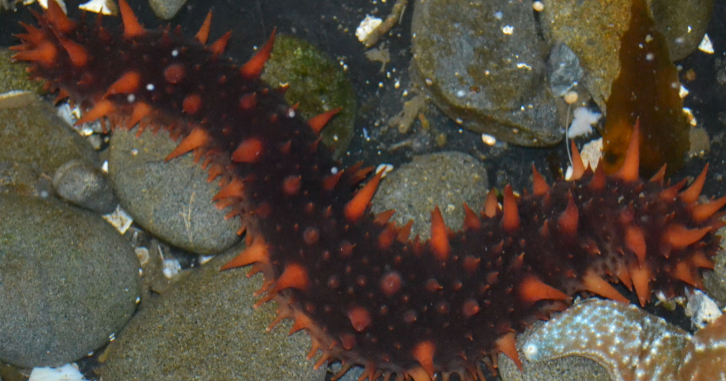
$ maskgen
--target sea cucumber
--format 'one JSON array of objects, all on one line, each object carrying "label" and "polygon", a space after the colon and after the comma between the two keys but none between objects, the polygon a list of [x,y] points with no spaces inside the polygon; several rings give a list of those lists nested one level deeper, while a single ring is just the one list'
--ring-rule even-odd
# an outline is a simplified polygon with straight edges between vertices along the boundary
[{"label": "sea cucumber", "polygon": [[387,378],[425,380],[457,374],[464,380],[484,379],[481,362],[502,352],[518,363],[514,336],[531,322],[567,307],[575,293],[589,293],[628,302],[609,282],[619,282],[636,291],[641,304],[648,302],[654,288],[670,296],[682,293],[684,285],[701,287],[701,269],[710,268],[720,240],[713,233],[721,226],[719,209],[726,204],[726,197],[702,204],[697,203],[707,169],[685,190],[686,179],[672,186],[664,183],[665,168],[648,182],[638,178],[638,127],[634,128],[624,166],[614,175],[585,168],[575,148],[573,181],[548,184],[535,169],[533,194],[516,198],[510,185],[504,189],[503,208],[499,207],[494,191],[489,192],[484,212],[475,212],[467,207],[463,230],[455,233],[446,228],[438,208],[433,211],[430,241],[410,240],[408,226],[398,227],[388,221],[392,213],[369,215],[369,203],[382,176],[378,172],[361,188],[356,187],[372,170],[358,165],[341,170],[317,135],[337,109],[305,122],[280,94],[258,79],[272,46],[275,33],[250,61],[240,66],[222,56],[229,34],[206,46],[211,14],[193,41],[170,29],[148,30],[141,26],[125,0],[119,0],[124,31],[107,30],[102,23],[68,19],[53,0],[44,14],[37,14],[38,26],[27,25],[14,59],[29,62],[30,75],[45,80],[48,88],[88,109],[79,123],[106,117],[114,128],[164,128],[182,141],[166,160],[191,152],[223,187],[213,200],[220,207],[232,207],[231,216],[240,216],[249,247],[222,269],[252,265],[251,272],[263,272],[265,279],[259,304],[275,299],[280,309],[273,326],[284,318],[294,319],[293,331],[306,330],[313,342],[309,358],[322,351],[318,365],[334,359],[343,362],[342,374],[355,363],[367,367],[362,379]]}]

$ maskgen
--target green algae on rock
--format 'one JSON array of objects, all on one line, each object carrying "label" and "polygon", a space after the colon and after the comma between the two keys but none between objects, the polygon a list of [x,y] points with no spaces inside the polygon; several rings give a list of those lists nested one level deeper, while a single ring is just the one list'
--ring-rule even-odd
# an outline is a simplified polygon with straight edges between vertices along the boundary
[{"label": "green algae on rock", "polygon": [[537,32],[533,12],[528,2],[506,1],[473,2],[452,0],[419,0],[414,4],[411,75],[438,107],[464,127],[479,133],[486,133],[504,141],[523,146],[547,146],[555,144],[563,139],[563,131],[557,117],[555,101],[545,86],[545,62],[547,47]]},{"label": "green algae on rock", "polygon": [[621,167],[627,150],[633,125],[638,121],[642,137],[640,147],[640,174],[646,178],[653,174],[665,163],[671,173],[683,165],[685,154],[689,148],[689,125],[683,110],[682,100],[679,94],[680,84],[676,67],[671,61],[665,39],[656,27],[651,17],[645,0],[633,0],[631,9],[632,13],[628,30],[621,36],[620,57],[620,70],[618,76],[612,84],[610,96],[607,101],[607,115],[603,138],[603,164],[606,172],[613,173]]},{"label": "green algae on rock", "polygon": [[285,84],[290,86],[285,91],[285,98],[289,104],[299,104],[298,110],[306,120],[338,107],[343,108],[326,126],[322,131],[322,141],[325,145],[335,148],[335,156],[340,157],[347,148],[353,137],[354,120],[357,111],[356,98],[353,87],[340,66],[309,42],[293,36],[278,35],[270,57],[266,64],[261,78],[274,87],[277,84]]}]

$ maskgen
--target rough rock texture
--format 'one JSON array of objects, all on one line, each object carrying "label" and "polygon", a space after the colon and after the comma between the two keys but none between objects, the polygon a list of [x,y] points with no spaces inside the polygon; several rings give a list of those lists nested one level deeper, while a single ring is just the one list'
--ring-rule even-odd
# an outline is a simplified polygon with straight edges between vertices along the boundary
[{"label": "rough rock texture", "polygon": [[420,0],[415,2],[412,30],[412,49],[414,57],[410,73],[440,109],[465,127],[477,132],[486,133],[513,144],[528,146],[542,146],[553,145],[562,139],[563,133],[558,121],[554,98],[548,93],[544,78],[547,46],[537,33],[531,3],[505,0],[465,2],[454,0]]},{"label": "rough rock texture", "polygon": [[58,366],[78,359],[108,342],[109,336],[119,331],[135,311],[139,288],[138,261],[129,243],[110,225],[94,214],[56,201],[7,194],[0,196],[0,212],[3,216],[0,225],[0,329],[0,360],[22,367]]},{"label": "rough rock texture", "polygon": [[418,235],[423,240],[430,238],[431,213],[435,206],[439,207],[447,227],[453,230],[459,230],[463,227],[464,211],[462,203],[466,202],[471,209],[477,211],[483,209],[488,183],[487,172],[481,162],[469,155],[458,152],[442,152],[414,157],[412,161],[396,169],[385,177],[372,201],[372,212],[378,213],[388,210],[395,210],[392,220],[403,226],[410,220],[414,221],[411,232],[411,237]]},{"label": "rough rock texture", "polygon": [[99,159],[93,149],[82,137],[55,115],[55,109],[46,103],[38,101],[25,107],[8,109],[0,109],[0,122],[4,126],[0,131],[0,139],[6,147],[14,147],[10,149],[0,149],[0,160],[14,161],[30,165],[33,169],[51,176],[59,166],[68,161],[74,159],[84,160],[95,165],[100,165]]},{"label": "rough rock texture", "polygon": [[143,133],[140,138],[136,138],[136,130],[126,131],[118,129],[111,140],[109,159],[109,176],[122,206],[133,217],[135,221],[153,234],[173,245],[200,254],[211,254],[220,252],[237,242],[239,238],[236,232],[240,227],[238,219],[225,220],[224,216],[228,211],[217,209],[211,200],[219,190],[217,182],[207,183],[208,173],[195,163],[191,153],[164,163],[164,159],[178,144],[170,139],[165,131],[154,134],[148,130]]},{"label": "rough rock texture", "polygon": [[247,279],[244,268],[219,273],[218,268],[238,253],[241,248],[234,248],[202,267],[164,294],[151,306],[140,313],[108,348],[108,361],[100,371],[105,381],[172,381],[185,380],[210,381],[243,379],[247,381],[289,380],[312,381],[323,381],[325,366],[316,372],[305,357],[310,344],[309,337],[302,332],[287,337],[292,322],[286,320],[270,332],[264,330],[275,317],[275,303],[268,303],[257,309],[251,308],[257,299],[252,295],[263,283],[260,275]]}]

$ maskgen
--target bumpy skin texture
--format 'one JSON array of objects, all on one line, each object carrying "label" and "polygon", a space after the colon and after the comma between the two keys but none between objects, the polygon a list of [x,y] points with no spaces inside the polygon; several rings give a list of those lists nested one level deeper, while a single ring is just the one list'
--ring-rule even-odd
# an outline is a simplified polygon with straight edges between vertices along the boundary
[{"label": "bumpy skin texture", "polygon": [[[251,264],[266,277],[261,303],[274,298],[280,306],[279,318],[295,318],[295,329],[305,329],[314,341],[311,356],[322,350],[321,363],[330,358],[365,366],[370,380],[380,375],[429,380],[435,372],[460,374],[465,381],[482,377],[480,361],[501,351],[515,358],[513,333],[539,318],[568,306],[574,293],[589,292],[625,301],[607,281],[634,286],[643,304],[650,299],[651,290],[658,289],[671,296],[680,293],[685,284],[700,285],[700,268],[710,268],[719,242],[714,233],[720,223],[714,214],[726,201],[720,200],[705,208],[695,204],[701,186],[677,195],[682,185],[667,190],[660,179],[649,183],[637,179],[637,160],[616,177],[579,169],[576,181],[548,185],[535,173],[535,194],[515,199],[510,188],[506,188],[502,211],[491,196],[485,213],[468,212],[464,231],[454,233],[445,228],[437,210],[433,212],[432,242],[409,240],[405,231],[367,213],[367,205],[380,177],[373,177],[362,190],[356,187],[368,172],[355,167],[341,171],[327,149],[318,143],[318,134],[285,103],[282,96],[258,80],[266,49],[244,67],[220,56],[224,42],[205,46],[206,35],[190,41],[177,32],[143,30],[123,0],[124,33],[103,29],[99,24],[65,19],[53,2],[36,27],[28,26],[15,59],[31,62],[30,73],[89,110],[81,122],[107,116],[113,126],[163,127],[184,140],[170,158],[192,150],[225,187],[215,199],[220,207],[231,206],[246,230],[249,248],[224,269]],[[309,123],[320,128],[320,120]]]}]

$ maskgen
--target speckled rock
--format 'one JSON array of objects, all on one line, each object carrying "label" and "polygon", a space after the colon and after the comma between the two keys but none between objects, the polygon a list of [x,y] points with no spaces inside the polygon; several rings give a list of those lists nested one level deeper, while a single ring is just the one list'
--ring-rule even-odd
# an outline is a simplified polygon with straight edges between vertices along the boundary
[{"label": "speckled rock", "polygon": [[726,227],[720,229],[717,233],[721,238],[721,249],[714,258],[715,266],[713,271],[704,271],[704,288],[708,295],[716,301],[722,309],[726,304]]},{"label": "speckled rock", "polygon": [[110,225],[94,214],[56,201],[8,194],[0,196],[0,212],[3,217],[0,227],[0,331],[0,360],[22,367],[49,366],[55,367],[81,358],[108,342],[109,336],[119,331],[135,311],[139,288],[138,261],[129,243]]},{"label": "speckled rock", "polygon": [[74,159],[84,160],[100,167],[100,162],[95,151],[84,139],[62,120],[55,115],[55,109],[44,102],[37,101],[25,107],[6,109],[0,109],[0,122],[3,127],[0,131],[0,139],[6,147],[12,147],[12,149],[0,149],[0,160],[13,161],[27,164],[37,171],[51,176],[59,166],[68,161]]},{"label": "speckled rock", "polygon": [[13,193],[19,195],[46,198],[50,196],[53,191],[51,183],[47,178],[42,176],[30,166],[22,163],[6,161],[0,161],[0,194]]},{"label": "speckled rock", "polygon": [[192,154],[184,155],[168,162],[164,162],[164,158],[178,145],[164,131],[154,135],[151,131],[145,131],[140,138],[136,138],[136,130],[126,131],[120,129],[115,131],[111,140],[108,161],[109,175],[121,205],[134,219],[140,225],[156,236],[175,246],[200,254],[211,254],[220,252],[236,243],[240,239],[236,233],[240,226],[239,219],[224,220],[224,216],[229,210],[218,210],[211,200],[219,190],[217,181],[207,183],[208,173],[194,162]]},{"label": "speckled rock", "polygon": [[315,372],[305,356],[311,344],[308,336],[302,332],[287,336],[292,322],[284,321],[269,333],[264,330],[274,318],[276,305],[268,303],[255,310],[251,307],[257,301],[253,294],[263,283],[260,275],[248,279],[244,268],[219,273],[218,269],[240,251],[236,249],[221,255],[177,284],[151,306],[140,313],[108,348],[106,364],[99,371],[105,381],[131,381],[228,380],[263,381],[276,380],[315,381],[324,379],[324,367]]},{"label": "speckled rock", "polygon": [[414,157],[412,161],[403,165],[387,175],[382,182],[372,201],[372,212],[378,213],[388,210],[395,210],[392,220],[401,226],[410,220],[414,221],[411,232],[412,239],[418,234],[421,239],[429,239],[430,233],[431,211],[438,205],[446,224],[451,230],[459,230],[463,227],[464,212],[463,205],[464,201],[473,210],[482,210],[488,185],[488,179],[486,169],[478,160],[466,154],[458,152],[442,152]]},{"label": "speckled rock", "polygon": [[657,28],[665,35],[673,62],[684,58],[696,50],[703,38],[711,18],[714,0],[691,0],[687,1],[675,0],[650,0],[649,2]]},{"label": "speckled rock", "polygon": [[86,162],[78,160],[72,160],[60,166],[57,170],[53,178],[53,186],[60,197],[71,203],[99,213],[105,214],[114,211],[118,202],[115,197],[110,183],[105,173],[98,168]]},{"label": "speckled rock", "polygon": [[558,121],[555,100],[549,93],[545,84],[545,64],[548,48],[538,35],[530,2],[502,0],[472,1],[448,0],[418,0],[414,3],[411,75],[438,107],[450,117],[473,131],[490,134],[501,140],[523,146],[546,146],[555,144],[563,138],[563,130]]},{"label": "speckled rock", "polygon": [[354,134],[354,121],[357,109],[355,92],[351,83],[338,63],[333,61],[316,47],[305,40],[293,36],[277,35],[270,59],[266,63],[261,78],[272,86],[283,83],[290,84],[285,93],[285,98],[289,104],[299,104],[298,110],[306,120],[340,106],[341,110],[326,126],[321,133],[325,145],[335,148],[334,155],[339,158],[346,150]]},{"label": "speckled rock", "polygon": [[[602,110],[606,111],[605,102],[610,94],[610,87],[620,70],[619,56],[621,35],[628,29],[630,20],[630,11],[632,0],[543,0],[545,7],[540,15],[544,33],[549,40],[566,44],[577,54],[585,71],[584,83],[593,99]],[[711,16],[713,0],[680,1],[667,0],[648,0],[657,27],[666,36],[672,60],[681,59],[692,52],[700,43]]]},{"label": "speckled rock", "polygon": [[165,20],[169,20],[173,18],[177,13],[184,5],[188,0],[149,0],[149,4],[156,16],[160,18]]},{"label": "speckled rock", "polygon": [[26,90],[35,93],[42,93],[43,84],[36,81],[29,80],[26,72],[25,71],[25,65],[21,65],[11,62],[11,56],[17,53],[3,47],[0,50],[0,93],[16,90]]}]

